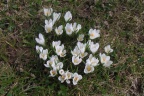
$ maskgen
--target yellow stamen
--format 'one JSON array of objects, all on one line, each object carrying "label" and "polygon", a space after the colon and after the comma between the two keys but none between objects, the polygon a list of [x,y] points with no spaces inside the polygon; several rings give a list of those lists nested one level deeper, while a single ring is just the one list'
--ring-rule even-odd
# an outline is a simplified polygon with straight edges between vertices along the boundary
[{"label": "yellow stamen", "polygon": [[86,70],[87,68],[87,71],[91,71],[91,66],[87,66]]}]

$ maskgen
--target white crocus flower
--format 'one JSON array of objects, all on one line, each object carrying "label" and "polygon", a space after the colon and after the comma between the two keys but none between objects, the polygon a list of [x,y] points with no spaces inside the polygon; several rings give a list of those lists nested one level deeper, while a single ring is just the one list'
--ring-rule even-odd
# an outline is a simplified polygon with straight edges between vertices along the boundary
[{"label": "white crocus flower", "polygon": [[59,55],[61,54],[64,48],[61,46],[57,46],[56,49],[56,54]]},{"label": "white crocus flower", "polygon": [[85,74],[90,73],[94,71],[94,66],[86,64],[84,71]]},{"label": "white crocus flower", "polygon": [[82,53],[84,53],[85,52],[86,44],[80,43],[82,42],[77,42],[77,45],[79,49],[81,52]]},{"label": "white crocus flower", "polygon": [[60,39],[59,41],[53,41],[52,44],[53,48],[57,48],[55,47],[60,46],[61,42]]},{"label": "white crocus flower", "polygon": [[99,47],[99,43],[98,43],[93,44],[95,43],[90,40],[89,41],[89,47],[92,53],[95,54],[97,51]]},{"label": "white crocus flower", "polygon": [[78,24],[76,29],[76,33],[82,28],[81,25],[82,24]]},{"label": "white crocus flower", "polygon": [[54,11],[53,16],[53,24],[60,19],[61,15],[61,13],[55,13]]},{"label": "white crocus flower", "polygon": [[107,47],[106,45],[104,49],[106,53],[110,53],[113,52],[113,49],[111,49],[110,45],[107,45]]},{"label": "white crocus flower", "polygon": [[64,50],[64,45],[60,45],[62,46],[56,46],[56,54],[60,56],[61,57],[65,57],[66,55],[66,50]]},{"label": "white crocus flower", "polygon": [[79,56],[80,52],[79,48],[76,46],[72,52],[71,50],[72,55],[75,56]]},{"label": "white crocus flower", "polygon": [[57,74],[57,70],[51,70],[50,72],[50,76],[53,77],[55,77]]},{"label": "white crocus flower", "polygon": [[84,34],[80,34],[77,39],[79,41],[83,41],[84,39]]},{"label": "white crocus flower", "polygon": [[60,57],[65,57],[66,55],[66,50],[63,50],[61,54],[60,53]]},{"label": "white crocus flower", "polygon": [[73,22],[73,26],[72,24],[73,27],[73,30],[76,31],[77,25],[76,21],[74,24]]},{"label": "white crocus flower", "polygon": [[73,76],[73,85],[77,85],[78,81],[82,79],[82,76],[77,73],[74,73]]},{"label": "white crocus flower", "polygon": [[44,8],[44,15],[47,16],[51,16],[51,15],[53,11],[53,9],[51,8]]},{"label": "white crocus flower", "polygon": [[98,65],[99,60],[92,56],[92,54],[90,54],[88,59],[86,61],[86,65],[90,65],[95,67],[96,66]]},{"label": "white crocus flower", "polygon": [[94,39],[100,37],[100,30],[92,29],[89,30],[90,39]]},{"label": "white crocus flower", "polygon": [[101,53],[99,54],[101,63],[106,63],[110,60],[110,56],[105,56],[107,55],[103,53],[102,55]]},{"label": "white crocus flower", "polygon": [[45,20],[45,29],[46,33],[50,33],[52,31],[53,27],[53,22],[51,18],[48,22],[48,20]]},{"label": "white crocus flower", "polygon": [[60,75],[63,75],[65,73],[63,69],[60,69],[59,72]]},{"label": "white crocus flower", "polygon": [[55,29],[55,31],[57,35],[61,35],[63,32],[63,25],[59,26],[59,27]]},{"label": "white crocus flower", "polygon": [[72,24],[68,23],[67,23],[65,27],[66,33],[67,35],[71,35],[73,32],[73,28]]},{"label": "white crocus flower", "polygon": [[38,44],[45,45],[45,41],[44,37],[40,32],[38,38],[35,38],[35,39]]},{"label": "white crocus flower", "polygon": [[36,49],[37,53],[41,53],[43,49],[43,47],[41,47],[37,45],[36,44]]},{"label": "white crocus flower", "polygon": [[73,74],[71,72],[67,71],[66,70],[67,79],[71,79]]},{"label": "white crocus flower", "polygon": [[46,60],[47,58],[48,50],[46,48],[44,51],[43,49],[39,56],[41,59]]},{"label": "white crocus flower", "polygon": [[73,24],[73,30],[77,32],[76,33],[81,29],[81,24],[77,24],[76,22],[74,23]]},{"label": "white crocus flower", "polygon": [[72,59],[73,64],[75,65],[79,65],[82,61],[82,59],[78,56],[73,56]]},{"label": "white crocus flower", "polygon": [[64,63],[61,62],[57,63],[55,67],[53,69],[59,70],[63,68],[63,64]]},{"label": "white crocus flower", "polygon": [[108,67],[114,62],[110,61],[110,56],[106,56],[103,52],[103,54],[99,53],[101,54],[98,56],[100,56],[100,60],[103,65],[103,66]]},{"label": "white crocus flower", "polygon": [[67,11],[65,15],[64,14],[64,18],[66,22],[71,20],[72,19],[72,15],[70,11]]},{"label": "white crocus flower", "polygon": [[57,80],[61,81],[62,84],[67,78],[67,76],[65,72],[64,74],[63,74],[57,78],[59,79]]},{"label": "white crocus flower", "polygon": [[66,81],[67,84],[70,84],[70,80],[68,78]]},{"label": "white crocus flower", "polygon": [[68,75],[65,77],[67,77],[66,82],[68,84],[70,84],[70,80],[68,79],[71,79],[73,74],[70,72],[68,71],[64,74]]},{"label": "white crocus flower", "polygon": [[49,60],[46,62],[47,63],[43,65],[48,68],[52,66],[56,66],[55,65],[54,61]]},{"label": "white crocus flower", "polygon": [[111,67],[109,66],[114,62],[112,61],[108,61],[108,62],[103,64],[103,66],[107,67]]},{"label": "white crocus flower", "polygon": [[57,62],[59,61],[57,55],[53,55],[50,57],[50,61],[49,59],[46,64],[43,65],[46,67],[55,67]]}]

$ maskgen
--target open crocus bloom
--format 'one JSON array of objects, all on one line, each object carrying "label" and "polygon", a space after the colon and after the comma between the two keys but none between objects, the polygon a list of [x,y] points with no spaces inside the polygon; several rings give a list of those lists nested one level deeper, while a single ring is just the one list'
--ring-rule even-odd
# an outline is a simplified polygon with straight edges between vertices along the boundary
[{"label": "open crocus bloom", "polygon": [[60,19],[61,15],[61,13],[55,13],[54,11],[53,16],[53,24]]},{"label": "open crocus bloom", "polygon": [[82,60],[79,56],[73,56],[72,59],[73,64],[76,65],[80,64]]},{"label": "open crocus bloom", "polygon": [[97,51],[99,47],[99,43],[94,44],[94,41],[93,43],[90,39],[89,42],[89,47],[92,53],[95,54]]},{"label": "open crocus bloom", "polygon": [[90,73],[94,71],[94,67],[91,65],[86,64],[84,71],[85,75],[86,74]]},{"label": "open crocus bloom", "polygon": [[82,53],[84,53],[85,52],[86,44],[80,43],[82,42],[77,42],[77,45],[79,49],[81,52]]},{"label": "open crocus bloom", "polygon": [[43,35],[40,33],[39,32],[39,37],[34,39],[37,40],[35,41],[39,44],[44,45],[45,44],[45,40]]},{"label": "open crocus bloom", "polygon": [[84,34],[80,34],[77,39],[79,41],[83,41],[84,39]]},{"label": "open crocus bloom", "polygon": [[57,28],[55,28],[55,31],[57,35],[61,35],[63,32],[63,26],[62,25]]},{"label": "open crocus bloom", "polygon": [[57,70],[51,70],[50,72],[50,76],[53,77],[57,75]]},{"label": "open crocus bloom", "polygon": [[100,60],[103,65],[103,66],[108,67],[114,62],[110,61],[110,56],[106,56],[103,52],[103,54],[99,53],[101,54],[98,56],[100,56]]},{"label": "open crocus bloom", "polygon": [[53,27],[53,22],[51,18],[48,22],[48,20],[45,20],[45,29],[46,33],[50,33],[51,32]]},{"label": "open crocus bloom", "polygon": [[55,62],[50,60],[48,60],[46,64],[43,65],[46,67],[55,66]]},{"label": "open crocus bloom", "polygon": [[107,47],[106,45],[104,49],[106,53],[110,53],[113,52],[113,49],[111,49],[110,45],[107,45]]},{"label": "open crocus bloom", "polygon": [[60,57],[65,57],[66,55],[66,50],[63,50],[61,54],[60,53]]},{"label": "open crocus bloom", "polygon": [[64,14],[64,18],[66,22],[71,20],[72,19],[72,15],[70,11],[67,11],[65,15]]},{"label": "open crocus bloom", "polygon": [[71,72],[67,71],[66,70],[67,79],[71,79],[73,74]]},{"label": "open crocus bloom", "polygon": [[72,52],[71,50],[72,55],[75,56],[79,56],[80,52],[80,51],[77,46],[76,46]]},{"label": "open crocus bloom", "polygon": [[100,37],[100,30],[92,29],[89,30],[90,39],[94,39]]},{"label": "open crocus bloom", "polygon": [[53,48],[57,48],[55,47],[60,46],[61,42],[60,39],[59,41],[53,41],[52,44]]},{"label": "open crocus bloom", "polygon": [[58,77],[58,80],[62,83],[67,79],[67,75],[68,74],[64,73],[62,75]]},{"label": "open crocus bloom", "polygon": [[50,61],[49,59],[46,64],[43,65],[46,67],[52,67],[54,69],[56,65],[57,62],[58,64],[59,60],[57,56],[58,55],[53,55],[50,57]]},{"label": "open crocus bloom", "polygon": [[44,15],[47,16],[51,16],[51,15],[53,11],[53,9],[51,8],[44,8]]},{"label": "open crocus bloom", "polygon": [[95,67],[96,66],[98,65],[99,60],[92,56],[92,54],[90,54],[88,59],[86,61],[86,65],[90,65]]},{"label": "open crocus bloom", "polygon": [[65,27],[66,33],[67,35],[71,35],[73,32],[73,28],[72,24],[68,23],[67,23]]},{"label": "open crocus bloom", "polygon": [[41,59],[46,60],[47,58],[48,50],[46,48],[44,51],[43,49],[39,56]]},{"label": "open crocus bloom", "polygon": [[78,81],[82,79],[82,76],[77,73],[74,73],[73,76],[73,85],[75,85],[79,82]]}]

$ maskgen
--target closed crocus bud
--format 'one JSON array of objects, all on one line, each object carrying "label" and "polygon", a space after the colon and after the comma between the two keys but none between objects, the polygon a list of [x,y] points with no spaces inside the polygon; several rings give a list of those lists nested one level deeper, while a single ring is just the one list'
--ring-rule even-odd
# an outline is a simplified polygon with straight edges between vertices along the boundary
[{"label": "closed crocus bud", "polygon": [[53,9],[51,8],[44,8],[44,15],[47,16],[51,16],[51,15],[53,11]]},{"label": "closed crocus bud", "polygon": [[44,60],[48,59],[47,58],[48,50],[46,49],[42,51],[39,55],[40,58]]},{"label": "closed crocus bud", "polygon": [[55,29],[55,31],[57,35],[61,35],[63,32],[63,26],[62,25],[60,26],[59,27]]},{"label": "closed crocus bud", "polygon": [[52,31],[53,27],[53,22],[51,18],[48,22],[48,20],[45,20],[45,29],[46,33],[50,33]]},{"label": "closed crocus bud", "polygon": [[53,41],[52,44],[53,48],[57,48],[56,47],[61,45],[61,41],[60,40],[58,41]]},{"label": "closed crocus bud", "polygon": [[84,37],[84,34],[80,34],[77,39],[79,41],[83,41]]},{"label": "closed crocus bud", "polygon": [[85,43],[77,42],[77,45],[79,49],[81,52],[82,53],[84,53],[86,48],[86,44]]},{"label": "closed crocus bud", "polygon": [[67,35],[71,35],[73,32],[73,28],[72,24],[68,23],[67,23],[65,27],[66,33]]},{"label": "closed crocus bud", "polygon": [[81,25],[82,24],[77,24],[76,22],[74,23],[73,24],[73,29],[76,33],[82,28]]},{"label": "closed crocus bud", "polygon": [[54,11],[53,16],[53,24],[60,19],[61,15],[61,13],[55,13]]},{"label": "closed crocus bud", "polygon": [[44,45],[45,44],[45,40],[43,35],[40,33],[39,32],[39,37],[34,39],[37,40],[35,41],[39,44]]},{"label": "closed crocus bud", "polygon": [[107,45],[107,47],[106,45],[104,49],[106,53],[110,53],[113,52],[113,49],[111,49],[110,45]]},{"label": "closed crocus bud", "polygon": [[64,17],[64,18],[66,22],[71,20],[72,19],[72,15],[70,11],[68,11],[68,13],[67,11]]},{"label": "closed crocus bud", "polygon": [[43,47],[36,45],[36,49],[37,53],[41,53],[43,49]]}]

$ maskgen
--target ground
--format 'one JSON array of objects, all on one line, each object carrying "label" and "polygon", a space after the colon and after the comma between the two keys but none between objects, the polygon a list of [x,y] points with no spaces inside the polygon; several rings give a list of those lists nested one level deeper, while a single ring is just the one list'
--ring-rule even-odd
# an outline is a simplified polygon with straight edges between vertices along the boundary
[{"label": "ground", "polygon": [[[3,96],[123,96],[127,95],[132,96],[144,96],[144,32],[144,0],[124,0],[120,1],[104,0],[43,0],[45,1],[37,0],[1,0],[0,3],[0,95]],[[49,7],[51,6],[55,11],[64,13],[69,10],[73,13],[73,21],[77,21],[85,27],[85,32],[89,27],[100,29],[101,31],[101,37],[99,41],[102,47],[103,46],[110,43],[114,51],[112,54],[112,59],[114,63],[110,68],[104,68],[101,66],[96,68],[94,73],[87,75],[83,75],[83,79],[76,86],[64,84],[61,84],[58,80],[54,78],[50,78],[48,73],[47,68],[44,68],[42,61],[37,59],[38,57],[35,51],[35,38],[39,32],[44,32],[44,27],[43,7]]]}]

